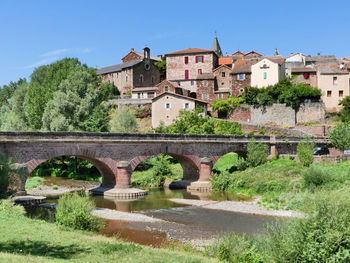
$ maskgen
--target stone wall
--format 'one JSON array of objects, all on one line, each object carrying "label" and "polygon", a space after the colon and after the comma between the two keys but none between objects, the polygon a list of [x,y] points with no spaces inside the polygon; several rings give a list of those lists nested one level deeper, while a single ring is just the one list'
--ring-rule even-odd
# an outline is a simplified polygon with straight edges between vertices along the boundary
[{"label": "stone wall", "polygon": [[323,102],[319,102],[315,103],[302,103],[299,108],[296,114],[296,123],[318,122],[323,123],[325,120],[325,106]]},{"label": "stone wall", "polygon": [[247,122],[253,124],[266,124],[282,126],[294,127],[297,123],[320,122],[324,122],[325,114],[325,108],[323,103],[303,103],[297,112],[290,107],[288,107],[284,104],[274,104],[270,106],[262,107],[256,107],[247,105],[240,108],[235,109],[228,117],[229,120],[241,122]]}]

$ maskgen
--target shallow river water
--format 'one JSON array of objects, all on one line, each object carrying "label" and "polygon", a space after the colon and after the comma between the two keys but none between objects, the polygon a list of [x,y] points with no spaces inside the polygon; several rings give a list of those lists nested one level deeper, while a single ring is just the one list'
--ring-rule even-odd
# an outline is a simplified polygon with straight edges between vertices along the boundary
[{"label": "shallow river water", "polygon": [[[167,235],[171,239],[186,241],[196,239],[211,239],[216,235],[222,233],[252,234],[263,231],[265,225],[276,221],[276,217],[264,216],[259,216],[240,213],[217,210],[212,210],[196,206],[187,206],[173,202],[167,199],[174,198],[223,201],[226,200],[240,200],[241,196],[224,193],[216,193],[212,194],[202,193],[190,193],[184,190],[150,189],[149,193],[146,197],[136,200],[126,201],[108,197],[98,196],[90,196],[95,201],[96,207],[107,208],[125,212],[139,213],[166,221],[164,222],[147,223],[145,222],[129,222],[113,220],[104,220],[106,225],[102,232],[107,235],[119,235],[122,239],[142,244],[156,246],[161,246],[167,239]],[[96,183],[50,177],[46,177],[44,184],[49,187],[56,184],[60,188],[75,188],[81,186],[90,187]],[[35,209],[29,212],[30,216],[52,218],[54,212],[44,211],[41,209]],[[56,203],[59,196],[51,195],[47,202],[50,203]]]}]

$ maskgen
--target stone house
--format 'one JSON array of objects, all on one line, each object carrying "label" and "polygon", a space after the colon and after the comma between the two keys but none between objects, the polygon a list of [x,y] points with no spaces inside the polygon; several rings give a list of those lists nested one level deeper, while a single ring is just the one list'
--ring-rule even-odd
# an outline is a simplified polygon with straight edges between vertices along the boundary
[{"label": "stone house", "polygon": [[321,90],[322,94],[322,100],[324,103],[327,111],[337,111],[341,109],[341,105],[338,105],[341,100],[346,96],[350,96],[350,84],[349,73],[346,69],[341,69],[339,65],[333,64],[327,65],[319,65],[317,68],[317,87]]},{"label": "stone house", "polygon": [[232,85],[231,90],[232,96],[236,96],[240,95],[244,92],[244,88],[248,86],[251,86],[251,72],[252,74],[251,67],[252,65],[258,62],[259,58],[243,59],[243,58],[237,60],[234,65],[231,74],[231,83]]},{"label": "stone house", "polygon": [[159,126],[163,122],[167,126],[171,124],[178,117],[181,110],[194,110],[198,106],[202,106],[205,115],[207,111],[207,102],[178,94],[167,92],[165,92],[160,94],[152,99],[152,127],[155,128]]},{"label": "stone house", "polygon": [[218,64],[218,57],[214,51],[205,49],[195,48],[191,48],[182,50],[166,54],[166,79],[170,81],[175,82],[181,87],[192,92],[192,93],[196,93],[197,89],[195,82],[198,76],[203,73],[212,73]]},{"label": "stone house", "polygon": [[231,78],[232,68],[227,66],[228,65],[222,65],[217,68],[213,70],[214,77],[216,82],[214,93],[215,93],[215,98],[222,99],[227,99],[228,95],[230,95],[231,91]]},{"label": "stone house", "polygon": [[[147,88],[150,95],[149,89],[154,86],[160,82],[160,73],[158,67],[154,65],[154,60],[151,59],[150,52],[150,48],[144,48],[144,54],[142,60],[132,60],[132,57],[135,58],[133,51],[126,56],[130,58],[125,59],[126,57],[122,58],[130,61],[123,63],[97,69],[97,74],[102,76],[104,82],[108,81],[113,83],[119,90],[121,94],[125,94],[129,91],[133,92],[134,88]],[[137,94],[140,93],[140,90],[135,93]]]},{"label": "stone house", "polygon": [[176,82],[172,82],[167,80],[164,80],[155,86],[156,94],[157,96],[161,94],[162,93],[167,92],[174,93],[186,96],[190,96],[190,91],[182,88],[183,87],[178,86]]},{"label": "stone house", "polygon": [[[145,57],[144,53],[140,52],[134,50],[134,48],[131,48],[130,52],[121,59],[123,63],[134,61],[141,60],[143,60]],[[156,57],[154,56],[150,56],[150,60],[154,61],[154,62],[158,61],[162,61],[162,56],[160,55]]]},{"label": "stone house", "polygon": [[317,71],[315,68],[303,67],[301,68],[292,68],[290,69],[292,80],[292,82],[297,83],[301,83],[315,87],[319,86],[318,85],[317,76]]},{"label": "stone house", "polygon": [[216,83],[215,78],[213,73],[202,73],[197,76],[196,83],[197,90],[196,97],[197,98],[203,101],[205,101],[211,104],[213,100],[217,98],[214,92],[216,88]]},{"label": "stone house", "polygon": [[278,83],[281,79],[285,78],[284,58],[277,56],[272,57],[263,57],[256,63],[251,66],[251,85],[259,88],[266,87]]}]

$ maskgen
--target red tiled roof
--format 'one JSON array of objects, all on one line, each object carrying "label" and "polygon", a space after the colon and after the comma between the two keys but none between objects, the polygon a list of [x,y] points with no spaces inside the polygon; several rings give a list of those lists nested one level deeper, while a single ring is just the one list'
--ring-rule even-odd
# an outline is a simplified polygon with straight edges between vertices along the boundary
[{"label": "red tiled roof", "polygon": [[201,100],[186,96],[175,93],[169,92],[164,92],[152,98],[152,101],[166,94],[167,94],[180,97],[183,98],[188,99],[202,103],[208,104],[208,102]]},{"label": "red tiled roof", "polygon": [[260,56],[264,56],[263,55],[257,52],[252,50],[253,51],[251,51],[243,55],[246,56],[250,54],[256,54]]},{"label": "red tiled roof", "polygon": [[231,65],[233,62],[232,56],[225,56],[223,57],[219,57],[218,62],[219,65]]},{"label": "red tiled roof", "polygon": [[236,51],[236,52],[232,54],[232,56],[239,55],[243,55],[245,54],[240,51]]},{"label": "red tiled roof", "polygon": [[188,54],[203,53],[216,53],[212,50],[210,50],[198,48],[190,48],[182,50],[169,53],[165,54],[165,56],[172,55]]},{"label": "red tiled roof", "polygon": [[235,63],[233,68],[232,71],[233,74],[242,73],[251,73],[251,66],[259,61],[258,60],[257,58],[253,58],[251,59],[238,59]]},{"label": "red tiled roof", "polygon": [[226,65],[221,65],[219,66],[212,71],[214,72],[224,67],[232,71],[232,68]]},{"label": "red tiled roof", "polygon": [[201,73],[200,75],[199,73],[196,79],[200,79],[204,80],[204,79],[206,80],[215,79],[215,77],[213,73]]},{"label": "red tiled roof", "polygon": [[312,72],[316,72],[316,69],[315,68],[311,68],[306,67],[302,68],[292,68],[291,71],[293,73],[301,73]]}]

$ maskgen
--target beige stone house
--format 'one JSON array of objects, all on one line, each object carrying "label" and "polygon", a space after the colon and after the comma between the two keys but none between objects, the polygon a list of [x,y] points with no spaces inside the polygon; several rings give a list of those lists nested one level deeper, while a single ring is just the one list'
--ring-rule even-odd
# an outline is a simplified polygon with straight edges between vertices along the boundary
[{"label": "beige stone house", "polygon": [[178,117],[181,110],[194,110],[198,106],[203,107],[204,113],[205,115],[207,111],[207,102],[178,94],[167,92],[165,92],[160,94],[152,99],[152,127],[155,128],[159,126],[162,121],[166,126],[171,124]]},{"label": "beige stone house", "polygon": [[215,98],[220,99],[227,99],[228,95],[232,94],[231,93],[231,78],[232,68],[226,65],[222,65],[217,68],[213,70],[213,72],[215,79],[216,83],[214,91],[215,95]]},{"label": "beige stone house", "polygon": [[258,62],[251,66],[251,85],[259,88],[266,87],[277,83],[285,77],[284,58],[277,56],[273,57],[265,57],[261,58]]},{"label": "beige stone house", "polygon": [[[133,60],[132,57],[135,58],[133,51],[123,58],[124,61],[129,61],[119,64],[110,66],[97,69],[97,74],[102,76],[104,82],[108,81],[113,83],[119,90],[122,95],[130,91],[132,92],[134,97],[141,96],[148,96],[148,95],[153,97],[155,93],[154,88],[152,92],[150,87],[153,87],[160,82],[160,73],[158,67],[154,65],[154,60],[150,57],[150,48],[144,48],[144,55],[138,60]],[[127,60],[126,57],[130,57]]]},{"label": "beige stone house", "polygon": [[341,109],[341,105],[338,105],[341,100],[345,97],[350,95],[350,86],[349,71],[342,69],[336,64],[330,64],[328,65],[321,65],[317,67],[317,87],[321,90],[322,94],[322,99],[325,105],[327,111],[337,111]]}]

